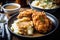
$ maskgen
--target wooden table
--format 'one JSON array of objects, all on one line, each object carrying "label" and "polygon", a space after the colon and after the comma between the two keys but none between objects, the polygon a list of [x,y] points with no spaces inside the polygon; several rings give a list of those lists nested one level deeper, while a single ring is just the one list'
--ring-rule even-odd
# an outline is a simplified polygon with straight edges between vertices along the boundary
[{"label": "wooden table", "polygon": [[[60,35],[59,36],[60,32],[58,31],[60,31],[60,27],[57,27],[59,28],[51,35],[45,38],[44,40],[46,39],[47,40],[52,40],[59,39],[58,35],[59,37]],[[60,9],[59,9],[55,12],[51,14],[55,16],[56,16],[56,17],[59,21],[59,26],[60,26]],[[13,35],[12,40],[20,40],[22,39],[18,39],[18,38],[14,36]],[[22,11],[30,8],[21,8],[20,11]],[[8,18],[12,17],[8,15]],[[7,14],[6,13],[6,15],[7,15]],[[14,15],[14,14],[13,13],[13,15]],[[57,39],[57,37],[58,37],[58,38]]]}]

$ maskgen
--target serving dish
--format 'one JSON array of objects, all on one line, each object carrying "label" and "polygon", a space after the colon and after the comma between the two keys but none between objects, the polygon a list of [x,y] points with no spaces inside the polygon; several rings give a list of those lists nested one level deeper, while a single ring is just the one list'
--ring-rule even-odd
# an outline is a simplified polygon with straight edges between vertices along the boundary
[{"label": "serving dish", "polygon": [[[59,9],[60,8],[58,4],[58,7],[51,9],[44,9],[37,7],[31,5],[31,3],[35,0],[29,0],[28,3],[32,9],[34,9],[40,11],[44,11],[49,13],[53,13]],[[33,3],[33,5],[34,5],[34,4]]]},{"label": "serving dish", "polygon": [[12,34],[19,38],[24,39],[33,39],[42,38],[53,33],[58,27],[59,23],[56,17],[49,13],[46,13],[47,17],[53,22],[54,27],[51,31],[46,34],[42,36],[41,35],[37,36],[26,36],[17,34],[12,32],[13,31],[9,28],[11,28],[11,24],[15,21],[14,20],[18,19],[16,18],[18,14],[17,13],[11,17],[8,22],[8,28],[11,34]]}]

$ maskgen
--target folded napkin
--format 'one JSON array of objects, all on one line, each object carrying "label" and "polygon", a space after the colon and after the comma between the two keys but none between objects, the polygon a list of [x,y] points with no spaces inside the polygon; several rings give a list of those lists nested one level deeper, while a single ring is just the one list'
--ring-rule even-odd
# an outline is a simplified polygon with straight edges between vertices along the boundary
[{"label": "folded napkin", "polygon": [[[7,25],[8,19],[6,15],[5,17],[5,14],[0,13],[0,36],[1,34],[0,38],[2,38],[4,40],[10,40],[10,34],[7,27],[9,27]],[[3,16],[4,16],[4,17],[3,18]],[[5,20],[5,21],[4,22],[4,20]]]}]

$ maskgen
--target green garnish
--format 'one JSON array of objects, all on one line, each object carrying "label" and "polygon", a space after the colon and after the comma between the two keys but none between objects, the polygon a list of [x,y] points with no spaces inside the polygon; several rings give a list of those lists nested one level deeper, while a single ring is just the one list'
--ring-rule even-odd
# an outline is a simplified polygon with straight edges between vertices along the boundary
[{"label": "green garnish", "polygon": [[40,2],[40,0],[39,0],[39,4]]},{"label": "green garnish", "polygon": [[44,18],[42,17],[40,17],[41,22],[45,23],[44,22]]},{"label": "green garnish", "polygon": [[52,0],[46,0],[44,1],[48,4],[50,2],[52,2]]}]

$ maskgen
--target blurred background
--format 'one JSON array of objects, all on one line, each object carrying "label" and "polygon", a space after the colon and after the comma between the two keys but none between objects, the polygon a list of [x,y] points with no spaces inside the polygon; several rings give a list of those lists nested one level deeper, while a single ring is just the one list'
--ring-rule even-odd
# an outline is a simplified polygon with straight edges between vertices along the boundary
[{"label": "blurred background", "polygon": [[23,7],[28,5],[27,1],[29,0],[0,0],[0,5],[3,5],[7,3],[14,3],[12,2],[17,3],[19,4]]}]

